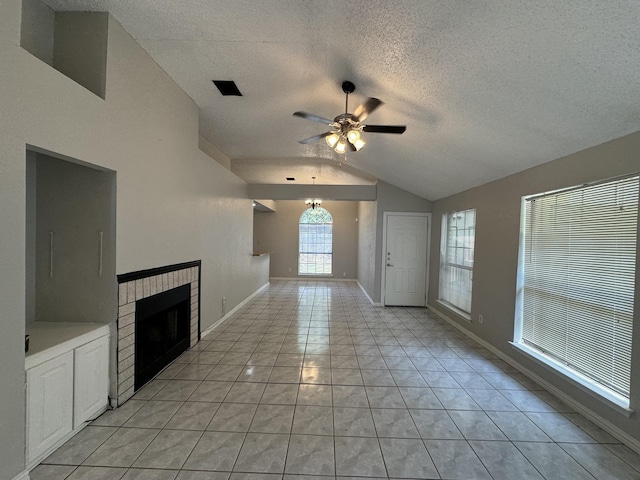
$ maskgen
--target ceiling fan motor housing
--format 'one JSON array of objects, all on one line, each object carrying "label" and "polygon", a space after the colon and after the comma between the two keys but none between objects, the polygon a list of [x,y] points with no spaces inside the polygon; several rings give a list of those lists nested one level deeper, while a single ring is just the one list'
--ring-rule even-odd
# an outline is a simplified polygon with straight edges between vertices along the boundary
[{"label": "ceiling fan motor housing", "polygon": [[348,113],[344,113],[334,118],[336,130],[345,134],[349,131],[355,129],[362,130],[362,126],[355,120],[352,114]]},{"label": "ceiling fan motor housing", "polygon": [[355,90],[355,86],[352,82],[348,81],[343,81],[342,85],[342,89],[345,94],[350,94],[354,92]]}]

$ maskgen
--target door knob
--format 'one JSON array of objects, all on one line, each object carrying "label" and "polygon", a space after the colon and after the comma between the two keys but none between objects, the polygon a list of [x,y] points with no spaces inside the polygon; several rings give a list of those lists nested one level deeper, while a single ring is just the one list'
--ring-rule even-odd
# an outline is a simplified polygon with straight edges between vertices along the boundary
[{"label": "door knob", "polygon": [[389,263],[386,264],[388,265],[387,266],[392,267],[394,266]]}]

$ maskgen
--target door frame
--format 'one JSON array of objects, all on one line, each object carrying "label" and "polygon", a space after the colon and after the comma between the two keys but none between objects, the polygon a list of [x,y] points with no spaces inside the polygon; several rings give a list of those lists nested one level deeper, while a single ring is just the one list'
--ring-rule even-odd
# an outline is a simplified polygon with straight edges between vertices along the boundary
[{"label": "door frame", "polygon": [[431,238],[432,214],[424,212],[391,212],[383,211],[383,218],[382,246],[381,259],[381,305],[385,307],[386,285],[386,262],[387,240],[387,224],[389,216],[402,216],[423,217],[427,217],[427,231],[425,277],[425,301],[424,305],[426,308],[427,304],[429,285],[430,251]]}]

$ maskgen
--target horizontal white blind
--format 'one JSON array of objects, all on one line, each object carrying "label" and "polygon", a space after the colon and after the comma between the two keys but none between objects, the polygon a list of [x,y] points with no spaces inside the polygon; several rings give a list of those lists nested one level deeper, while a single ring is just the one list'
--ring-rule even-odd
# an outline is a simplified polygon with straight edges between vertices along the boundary
[{"label": "horizontal white blind", "polygon": [[524,268],[522,341],[599,384],[625,397],[629,397],[632,329],[638,212],[638,176],[562,191],[525,200],[524,233]]},{"label": "horizontal white blind", "polygon": [[464,211],[450,212],[443,215],[442,232],[443,230],[441,254],[439,299],[448,303],[469,314],[471,310],[473,261],[474,259],[475,229],[476,220],[475,209],[469,209]]}]

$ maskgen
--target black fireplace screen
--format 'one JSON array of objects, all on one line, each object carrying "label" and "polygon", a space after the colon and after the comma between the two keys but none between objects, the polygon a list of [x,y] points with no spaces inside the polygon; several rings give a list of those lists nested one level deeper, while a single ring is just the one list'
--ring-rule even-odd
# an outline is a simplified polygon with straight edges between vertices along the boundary
[{"label": "black fireplace screen", "polygon": [[135,336],[135,374],[134,389],[138,390],[189,347],[190,319],[190,285],[186,285],[140,300],[136,302]]}]

